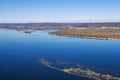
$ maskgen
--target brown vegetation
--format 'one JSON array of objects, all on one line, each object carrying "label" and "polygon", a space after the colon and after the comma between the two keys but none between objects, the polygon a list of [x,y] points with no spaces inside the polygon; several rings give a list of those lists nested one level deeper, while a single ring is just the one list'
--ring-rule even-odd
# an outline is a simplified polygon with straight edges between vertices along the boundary
[{"label": "brown vegetation", "polygon": [[61,36],[72,36],[81,37],[94,38],[109,39],[120,39],[120,28],[67,28],[69,29],[65,29],[55,32],[51,32],[48,34],[53,34]]}]

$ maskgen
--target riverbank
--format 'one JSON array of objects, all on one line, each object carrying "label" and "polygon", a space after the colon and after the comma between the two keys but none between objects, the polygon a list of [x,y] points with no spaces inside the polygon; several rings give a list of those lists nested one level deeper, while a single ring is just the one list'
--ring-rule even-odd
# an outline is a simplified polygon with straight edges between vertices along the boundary
[{"label": "riverbank", "polygon": [[[66,36],[75,37],[86,38],[91,39],[95,39],[110,40],[120,40],[120,28],[116,27],[111,27],[105,28],[107,27],[95,28],[85,28],[75,27],[77,28],[73,27],[70,27],[66,28],[61,28],[57,29],[59,28],[54,29],[58,31],[52,32],[47,32],[50,34],[61,36]],[[31,34],[32,32],[42,30],[48,30],[53,28],[50,28],[46,27],[48,28],[44,27],[43,28],[41,27],[34,27],[36,28],[30,27],[11,27],[6,29],[12,30],[23,31],[25,33]]]},{"label": "riverbank", "polygon": [[63,29],[55,32],[51,32],[48,34],[52,34],[60,36],[69,36],[76,37],[87,38],[94,39],[92,38],[97,39],[105,39],[105,40],[109,39],[116,40],[120,40],[120,28],[66,28],[68,29]]}]

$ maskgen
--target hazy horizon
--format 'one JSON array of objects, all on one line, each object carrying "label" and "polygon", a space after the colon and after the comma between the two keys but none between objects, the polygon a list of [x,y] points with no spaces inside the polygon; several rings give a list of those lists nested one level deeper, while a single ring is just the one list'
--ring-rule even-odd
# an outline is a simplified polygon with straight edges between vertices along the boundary
[{"label": "hazy horizon", "polygon": [[119,6],[120,0],[1,0],[0,5],[1,14],[0,17],[0,23],[74,23],[91,22],[120,22],[120,8],[119,10],[120,4]]}]

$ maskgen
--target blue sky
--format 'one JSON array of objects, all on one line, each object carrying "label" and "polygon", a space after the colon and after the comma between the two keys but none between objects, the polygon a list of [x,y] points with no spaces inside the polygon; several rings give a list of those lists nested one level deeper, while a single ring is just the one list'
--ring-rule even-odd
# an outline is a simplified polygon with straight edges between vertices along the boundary
[{"label": "blue sky", "polygon": [[0,0],[0,23],[13,22],[92,22],[97,21],[95,22],[104,21],[120,21],[120,0]]}]

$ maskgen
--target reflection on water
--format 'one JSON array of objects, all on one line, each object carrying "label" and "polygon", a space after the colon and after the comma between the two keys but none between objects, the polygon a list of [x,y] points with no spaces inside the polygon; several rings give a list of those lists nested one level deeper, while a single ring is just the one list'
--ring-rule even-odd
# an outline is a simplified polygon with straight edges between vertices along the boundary
[{"label": "reflection on water", "polygon": [[118,76],[120,75],[120,62],[119,64],[120,58],[120,41],[118,40],[105,40],[85,39],[69,37],[66,37],[50,35],[47,33],[52,30],[38,31],[36,31],[31,34],[28,34],[21,32],[13,30],[2,30],[4,29],[0,30],[0,80],[90,80],[88,79],[71,75],[61,72],[47,68],[42,65],[37,61],[39,57],[43,57],[47,59],[52,61],[61,60],[65,61],[65,60],[81,64],[91,68],[92,69],[93,69],[100,72],[109,73]]}]

